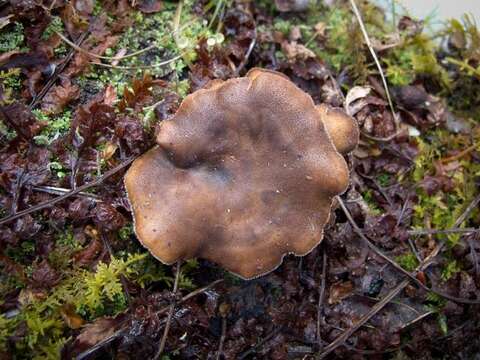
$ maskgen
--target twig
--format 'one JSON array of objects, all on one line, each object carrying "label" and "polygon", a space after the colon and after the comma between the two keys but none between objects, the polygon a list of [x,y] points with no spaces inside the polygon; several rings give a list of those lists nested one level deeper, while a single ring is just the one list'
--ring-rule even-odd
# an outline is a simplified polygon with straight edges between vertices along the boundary
[{"label": "twig", "polygon": [[[42,192],[55,195],[62,195],[67,193],[71,191],[71,189],[61,188],[60,187],[48,186],[34,185],[36,186],[32,186],[32,189],[36,191]],[[75,195],[80,196],[91,198],[96,202],[102,202],[102,200],[98,195],[90,193],[85,192],[81,192]]]},{"label": "twig", "polygon": [[440,160],[441,163],[444,164],[454,161],[458,160],[465,156],[476,149],[476,148],[480,146],[480,143],[477,143],[470,146],[459,153],[455,155],[445,158]]},{"label": "twig", "polygon": [[216,358],[216,360],[220,360],[223,353],[223,349],[226,336],[227,319],[223,315],[222,320],[222,328],[220,340]]},{"label": "twig", "polygon": [[424,229],[412,230],[408,230],[408,234],[413,236],[418,235],[428,235],[443,234],[464,233],[479,233],[480,229],[470,228],[452,228],[448,229],[443,229],[438,230],[434,229]]},{"label": "twig", "polygon": [[180,27],[167,35],[164,36],[154,44],[148,46],[144,48],[131,53],[120,56],[111,56],[99,55],[91,52],[79,46],[67,38],[62,34],[58,32],[55,32],[61,39],[70,46],[77,51],[89,56],[90,57],[104,60],[117,61],[137,56],[156,48],[162,43],[170,37],[175,35],[186,28],[193,22],[191,20]]},{"label": "twig", "polygon": [[95,352],[100,349],[104,346],[107,345],[113,341],[117,338],[123,335],[125,330],[123,329],[119,329],[114,333],[96,344],[90,348],[79,354],[75,357],[75,360],[81,360],[86,359]]},{"label": "twig", "polygon": [[53,205],[70,197],[78,194],[90,188],[98,185],[104,182],[108,178],[112,176],[122,170],[128,166],[133,162],[134,158],[133,157],[126,160],[117,166],[112,169],[108,171],[103,175],[95,180],[89,183],[83,185],[65,194],[31,207],[27,209],[20,211],[18,213],[7,216],[0,220],[0,225],[5,224],[31,213],[53,206]]},{"label": "twig", "polygon": [[181,270],[181,261],[178,261],[176,267],[176,273],[173,290],[173,296],[168,315],[163,334],[161,340],[159,348],[154,358],[156,360],[160,359],[165,347],[171,323],[175,308],[176,303],[176,299]]},{"label": "twig", "polygon": [[[83,359],[92,354],[92,353],[106,345],[115,339],[121,336],[125,333],[126,328],[123,327],[117,331],[111,336],[103,340],[96,344],[91,348],[83,352],[76,357],[76,360]],[[182,299],[176,303],[180,304],[197,295],[207,290],[224,281],[223,279],[219,279],[204,287],[191,292],[182,298]],[[169,306],[155,313],[158,315],[168,312]],[[124,322],[126,325],[128,322],[128,318]]]},{"label": "twig", "polygon": [[410,192],[409,192],[405,201],[403,205],[399,216],[396,223],[395,228],[397,228],[401,223],[403,219],[403,217],[405,213],[406,209],[410,199]]},{"label": "twig", "polygon": [[89,62],[90,64],[108,68],[123,70],[133,70],[150,69],[164,66],[169,64],[181,58],[184,55],[178,55],[170,59],[155,64],[142,66],[121,66],[108,64],[93,62]]},{"label": "twig", "polygon": [[409,279],[405,279],[400,283],[385,296],[382,300],[377,303],[371,308],[369,312],[362,316],[354,325],[337,337],[334,341],[324,348],[323,352],[317,355],[315,359],[322,359],[344,343],[352,334],[367,322],[383,308],[396,296],[409,284]]},{"label": "twig", "polygon": [[[54,74],[50,78],[45,86],[41,90],[38,94],[33,97],[32,101],[29,105],[29,108],[32,109],[39,103],[48,92],[53,85],[56,81],[60,73],[65,69],[67,65],[73,57],[75,53],[72,49],[62,62],[55,70]],[[80,35],[76,41],[76,43],[79,47],[83,43],[89,34],[89,30]]]},{"label": "twig", "polygon": [[355,0],[350,0],[351,5],[359,23],[360,27],[366,43],[379,71],[385,91],[386,95],[393,117],[395,121],[396,129],[395,133],[392,138],[398,134],[398,120],[395,111],[390,93],[387,82],[380,63],[378,58],[372,45],[367,31],[364,24],[359,10],[356,4]]},{"label": "twig", "polygon": [[239,356],[238,355],[238,360],[243,360],[247,358],[250,355],[256,352],[256,350],[264,344],[273,337],[275,336],[283,330],[282,326],[276,328],[258,343],[243,353]]},{"label": "twig", "polygon": [[[340,205],[348,220],[352,226],[354,230],[366,244],[370,249],[393,266],[397,270],[405,275],[416,284],[423,289],[429,292],[432,292],[440,296],[445,298],[459,303],[474,304],[480,304],[480,299],[474,300],[467,299],[455,297],[433,288],[430,288],[422,282],[416,278],[415,274],[413,274],[403,268],[397,263],[392,259],[385,254],[366,237],[355,221],[346,207],[342,199],[338,195],[336,198]],[[430,260],[426,263],[430,266]],[[438,248],[441,249],[442,245]],[[424,260],[430,259],[430,258],[430,257]],[[438,249],[437,253],[440,251]]]},{"label": "twig", "polygon": [[319,295],[317,307],[317,340],[320,351],[323,346],[323,342],[321,338],[321,320],[323,308],[323,304],[326,284],[326,277],[327,259],[326,250],[327,249],[323,248],[322,265],[322,273],[321,282],[319,290]]},{"label": "twig", "polygon": [[[343,344],[352,334],[362,326],[370,319],[375,315],[384,307],[398,294],[409,284],[409,279],[407,278],[400,283],[393,289],[381,300],[372,307],[368,313],[361,317],[361,319],[350,328],[345,331],[324,349],[324,351],[316,356],[316,359],[323,359],[327,355]],[[431,264],[431,260],[438,254],[440,247],[437,247],[421,264],[417,267],[416,271],[424,271]],[[346,213],[347,217],[351,214]]]},{"label": "twig", "polygon": [[401,331],[402,330],[412,325],[435,313],[434,311],[429,311],[420,315],[414,319],[410,321],[401,327]]},{"label": "twig", "polygon": [[455,229],[455,227],[459,227],[468,217],[470,214],[477,206],[480,202],[480,194],[476,196],[467,207],[460,217],[457,219],[453,226]]},{"label": "twig", "polygon": [[235,71],[235,76],[239,76],[241,74],[240,73],[246,65],[255,46],[257,40],[257,36],[256,25],[255,26],[255,31],[254,36],[251,41],[243,59]]},{"label": "twig", "polygon": [[[193,291],[185,296],[177,302],[177,306],[183,303],[193,297],[199,294],[204,292],[209,289],[224,281],[224,279],[219,279],[204,287]],[[171,307],[166,307],[156,312],[157,316],[167,312],[170,308]]]}]

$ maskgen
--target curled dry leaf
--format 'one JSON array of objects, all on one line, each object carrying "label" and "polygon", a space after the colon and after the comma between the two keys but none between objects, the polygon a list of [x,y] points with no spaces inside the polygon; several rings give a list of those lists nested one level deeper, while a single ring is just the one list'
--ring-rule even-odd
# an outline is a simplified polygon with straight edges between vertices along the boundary
[{"label": "curled dry leaf", "polygon": [[356,101],[364,98],[369,95],[372,89],[369,87],[356,86],[349,90],[346,96],[345,103],[345,108],[347,112],[350,116],[354,116],[364,105],[363,103],[359,105],[355,106]]}]

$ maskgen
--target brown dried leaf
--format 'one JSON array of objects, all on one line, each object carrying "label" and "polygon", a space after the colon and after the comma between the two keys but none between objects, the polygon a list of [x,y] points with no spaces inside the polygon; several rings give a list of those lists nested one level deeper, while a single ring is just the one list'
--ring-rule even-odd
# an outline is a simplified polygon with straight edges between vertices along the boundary
[{"label": "brown dried leaf", "polygon": [[353,293],[354,285],[351,281],[347,281],[343,282],[338,282],[331,285],[330,289],[330,293],[328,301],[329,304],[335,304],[340,302],[344,299],[348,297]]},{"label": "brown dried leaf", "polygon": [[80,90],[78,86],[71,83],[70,79],[64,78],[60,85],[52,87],[50,91],[46,95],[42,103],[41,107],[43,111],[49,114],[57,114],[61,113],[68,104],[74,100],[78,99],[80,94]]},{"label": "brown dried leaf", "polygon": [[75,340],[72,346],[72,351],[74,354],[78,354],[83,351],[87,350],[103,340],[113,335],[123,324],[126,316],[124,314],[120,314],[120,315],[114,318],[107,317],[99,318],[92,323],[86,325],[80,334]]},{"label": "brown dried leaf", "polygon": [[163,2],[159,0],[140,0],[138,3],[138,8],[141,12],[149,14],[149,13],[153,13],[161,11],[163,8]]},{"label": "brown dried leaf", "polygon": [[70,304],[66,304],[61,308],[60,312],[62,317],[69,328],[73,329],[77,329],[81,327],[82,327],[85,322],[83,318],[82,318],[77,314],[76,313],[74,307]]},{"label": "brown dried leaf", "polygon": [[56,271],[48,262],[47,260],[43,260],[42,262],[34,264],[33,269],[32,278],[34,287],[43,288],[41,287],[47,288],[51,288],[59,282],[60,278],[59,274]]}]

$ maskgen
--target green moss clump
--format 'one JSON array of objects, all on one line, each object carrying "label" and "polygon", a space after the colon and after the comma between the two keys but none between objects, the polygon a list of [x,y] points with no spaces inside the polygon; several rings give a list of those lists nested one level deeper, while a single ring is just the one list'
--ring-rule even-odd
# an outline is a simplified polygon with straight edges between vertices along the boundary
[{"label": "green moss clump", "polygon": [[69,110],[64,111],[63,113],[57,116],[53,116],[45,114],[42,110],[35,109],[32,112],[36,117],[39,121],[46,123],[46,127],[43,128],[40,134],[34,137],[34,140],[37,145],[43,145],[48,146],[55,140],[69,131],[72,117],[72,112]]},{"label": "green moss clump", "polygon": [[406,253],[395,258],[396,261],[401,267],[410,272],[415,270],[419,264],[418,260],[414,254],[412,253]]},{"label": "green moss clump", "polygon": [[24,26],[20,23],[14,22],[14,23],[2,29],[0,33],[0,53],[16,50],[21,50],[24,44]]},{"label": "green moss clump", "polygon": [[[428,194],[422,187],[417,187],[418,202],[414,207],[412,223],[415,228],[423,228],[427,225],[435,229],[447,229],[453,227],[457,220],[476,195],[477,189],[475,182],[476,177],[480,174],[480,164],[464,159],[459,159],[461,165],[456,169],[449,172],[448,178],[451,182],[451,191],[440,189],[433,194]],[[453,135],[444,130],[437,130],[425,137],[432,139],[428,142],[417,138],[419,153],[415,160],[415,166],[412,176],[413,183],[420,184],[428,176],[436,176],[435,162],[445,157],[443,153],[445,149],[452,150],[456,148],[460,151],[470,144],[469,136]],[[438,239],[447,240],[449,246],[453,247],[460,239],[460,234],[438,235]],[[469,220],[479,214],[476,208],[470,215],[459,227],[465,227]]]}]

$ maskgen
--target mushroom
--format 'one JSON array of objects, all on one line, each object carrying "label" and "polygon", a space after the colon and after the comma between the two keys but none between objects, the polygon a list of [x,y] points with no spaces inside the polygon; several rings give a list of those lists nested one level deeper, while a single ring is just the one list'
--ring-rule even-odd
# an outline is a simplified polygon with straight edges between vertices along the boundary
[{"label": "mushroom", "polygon": [[345,191],[349,182],[349,170],[342,154],[352,151],[358,140],[358,129],[353,119],[342,112],[323,105],[316,107],[311,97],[300,89],[284,75],[277,72],[254,68],[245,77],[213,82],[208,88],[199,90],[186,97],[173,117],[161,123],[156,141],[158,145],[134,161],[125,177],[125,184],[133,212],[135,231],[139,240],[162,263],[171,264],[179,260],[199,257],[215,262],[231,272],[245,279],[258,277],[277,268],[286,254],[306,255],[322,240],[324,227],[329,218],[333,197]]}]

